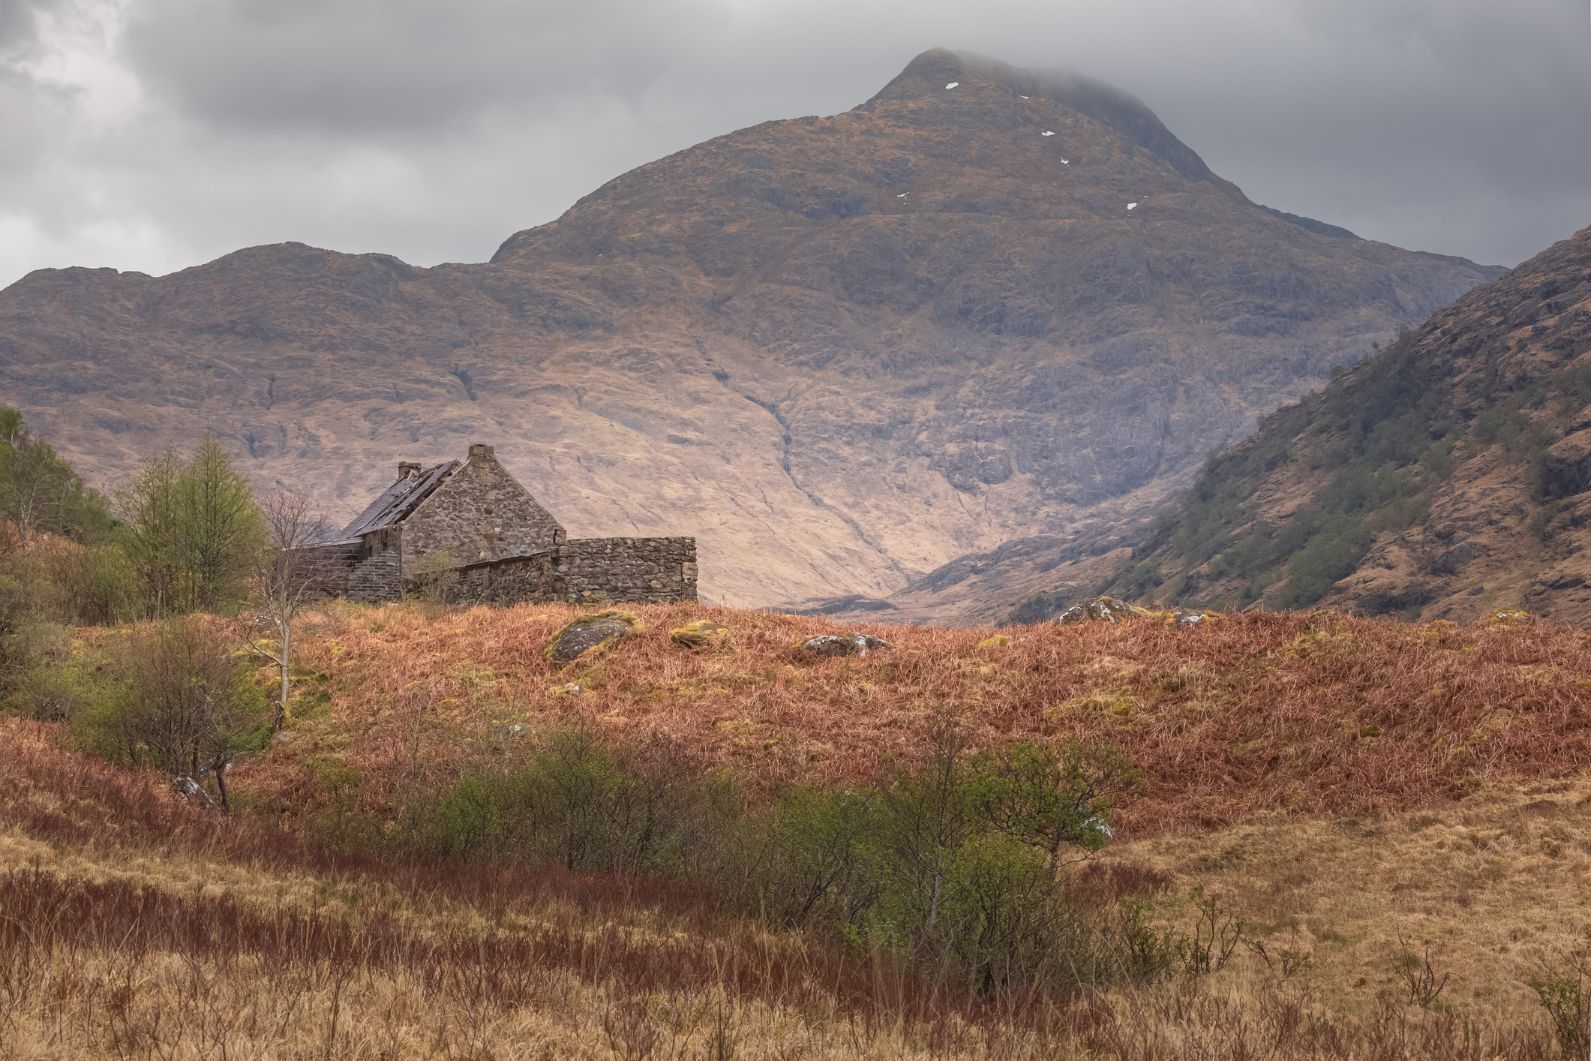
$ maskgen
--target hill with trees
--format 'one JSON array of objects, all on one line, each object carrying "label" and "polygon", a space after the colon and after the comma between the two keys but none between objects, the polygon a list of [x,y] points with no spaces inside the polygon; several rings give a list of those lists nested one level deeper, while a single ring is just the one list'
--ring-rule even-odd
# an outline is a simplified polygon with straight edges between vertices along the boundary
[{"label": "hill with trees", "polygon": [[1213,459],[1181,502],[1171,506],[1112,584],[1121,593],[1204,605],[1297,608],[1321,604],[1373,613],[1463,620],[1514,607],[1580,624],[1591,624],[1591,229],[1586,229],[1463,298],[1306,400],[1267,417],[1257,435]]}]

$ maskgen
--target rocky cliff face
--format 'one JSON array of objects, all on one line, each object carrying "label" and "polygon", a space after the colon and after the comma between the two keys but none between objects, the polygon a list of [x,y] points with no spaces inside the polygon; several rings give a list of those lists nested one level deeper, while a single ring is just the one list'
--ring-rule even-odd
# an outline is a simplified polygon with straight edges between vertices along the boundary
[{"label": "rocky cliff face", "polygon": [[385,481],[394,458],[437,459],[480,437],[493,440],[505,465],[567,523],[572,535],[697,534],[704,597],[753,605],[844,593],[883,596],[960,556],[1037,534],[1070,540],[1082,527],[1119,528],[1184,481],[1205,454],[1248,433],[1259,414],[1322,383],[1329,372],[1496,273],[1468,262],[1401,250],[1256,205],[1211,171],[1140,103],[1106,86],[936,51],[922,55],[872,99],[843,114],[767,123],[709,141],[615,178],[549,225],[512,235],[489,263],[420,269],[381,255],[343,255],[292,244],[255,248],[161,278],[103,270],[40,271],[0,293],[0,388],[92,478],[110,486],[145,453],[215,430],[260,483],[312,483],[335,514],[353,510]]},{"label": "rocky cliff face", "polygon": [[1213,460],[1183,503],[1170,509],[1114,577],[1117,590],[1175,601],[1291,607],[1322,603],[1368,612],[1465,620],[1516,607],[1569,622],[1591,624],[1591,229],[1585,229],[1492,283],[1476,289],[1308,400],[1270,416],[1256,436]]}]

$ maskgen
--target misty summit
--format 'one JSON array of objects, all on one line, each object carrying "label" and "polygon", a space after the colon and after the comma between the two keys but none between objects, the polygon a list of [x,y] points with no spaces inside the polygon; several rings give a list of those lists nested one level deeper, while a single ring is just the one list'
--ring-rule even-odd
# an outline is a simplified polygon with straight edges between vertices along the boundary
[{"label": "misty summit", "polygon": [[466,458],[428,466],[400,460],[396,479],[335,537],[313,546],[321,592],[366,602],[395,601],[414,589],[429,587],[455,600],[478,603],[561,602],[661,603],[696,600],[697,575],[695,538],[679,537],[569,539],[564,528],[497,460],[492,445],[473,443]]}]

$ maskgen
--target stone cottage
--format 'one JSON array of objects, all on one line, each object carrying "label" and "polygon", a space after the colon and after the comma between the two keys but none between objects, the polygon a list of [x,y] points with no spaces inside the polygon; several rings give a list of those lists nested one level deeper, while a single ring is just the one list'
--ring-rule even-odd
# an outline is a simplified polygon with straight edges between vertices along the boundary
[{"label": "stone cottage", "polygon": [[659,603],[696,600],[696,543],[691,537],[570,539],[562,526],[497,460],[491,446],[475,442],[465,458],[427,467],[407,461],[397,464],[397,478],[350,523],[329,540],[310,547],[322,592],[368,602],[397,600],[416,588],[431,585],[455,600],[486,603],[547,602]]}]

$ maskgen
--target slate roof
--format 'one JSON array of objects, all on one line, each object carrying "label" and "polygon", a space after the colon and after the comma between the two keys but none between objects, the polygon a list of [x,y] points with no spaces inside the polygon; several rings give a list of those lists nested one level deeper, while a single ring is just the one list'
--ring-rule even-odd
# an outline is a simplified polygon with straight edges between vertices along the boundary
[{"label": "slate roof", "polygon": [[393,483],[335,537],[340,540],[356,539],[372,532],[393,526],[407,518],[421,502],[433,492],[459,464],[457,459],[431,467]]}]

